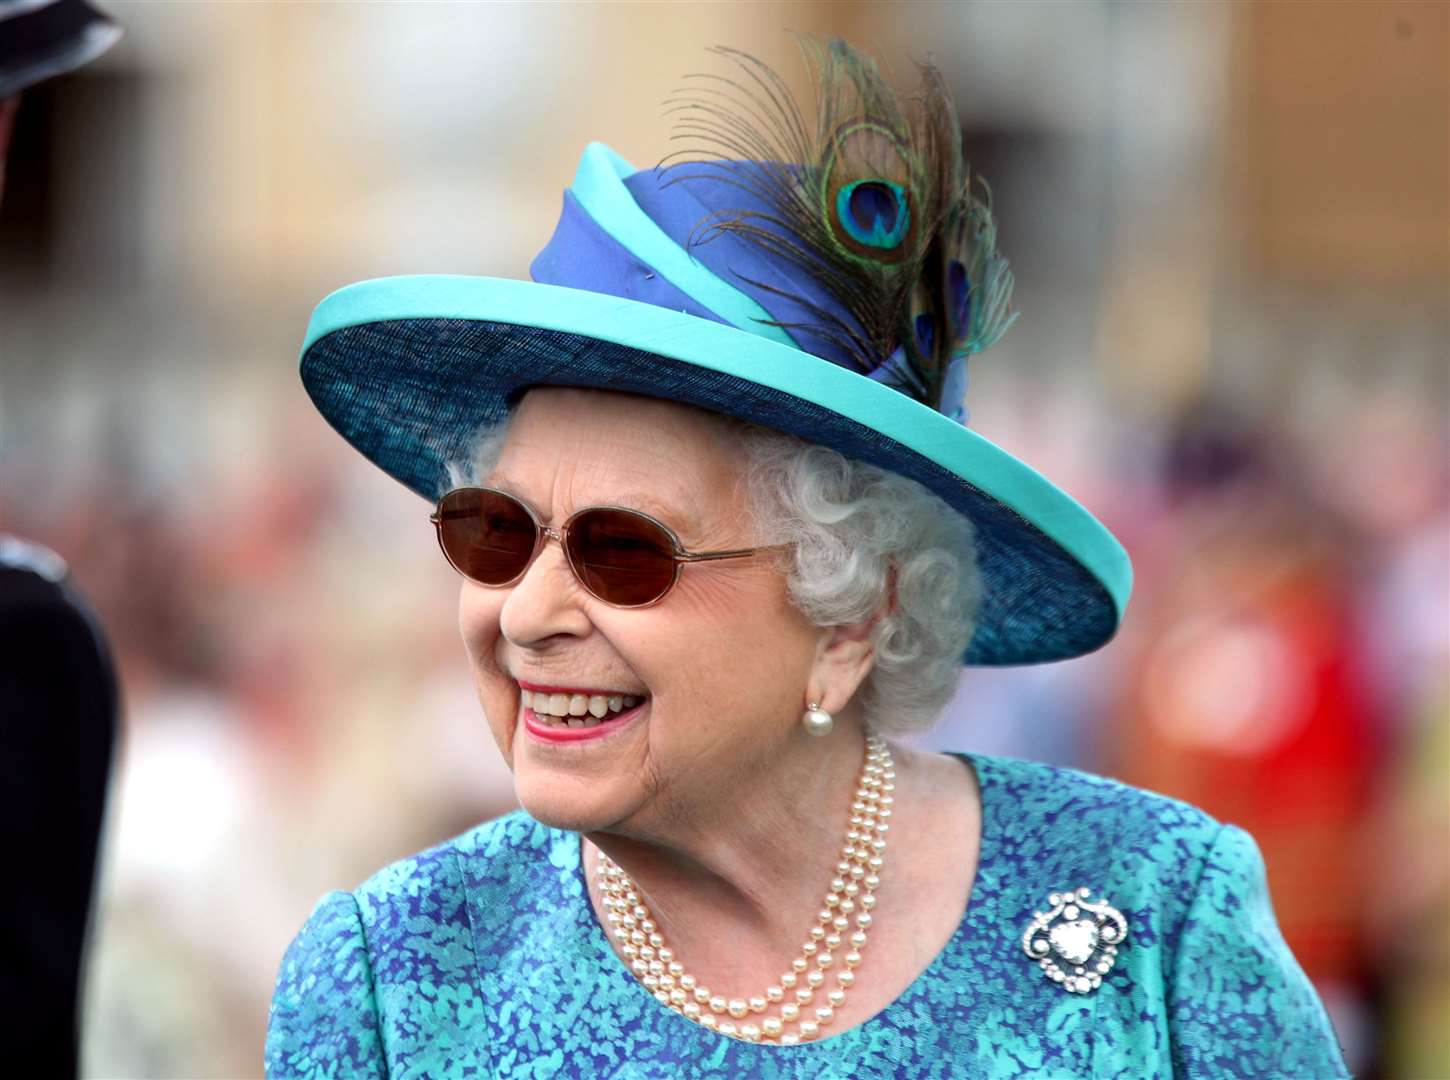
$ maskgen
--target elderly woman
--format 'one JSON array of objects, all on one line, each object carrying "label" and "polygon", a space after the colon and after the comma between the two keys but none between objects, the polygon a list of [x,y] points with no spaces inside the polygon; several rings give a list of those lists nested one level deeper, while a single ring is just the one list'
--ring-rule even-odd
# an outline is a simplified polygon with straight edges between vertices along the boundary
[{"label": "elderly woman", "polygon": [[385,471],[437,502],[433,519],[444,555],[463,577],[459,624],[485,718],[513,776],[520,809],[323,899],[282,961],[266,1058],[271,1076],[545,1077],[1341,1076],[1344,1067],[1321,1005],[1278,935],[1254,842],[1188,806],[1096,778],[1023,762],[916,751],[892,739],[930,725],[953,693],[962,665],[1046,661],[1089,652],[1114,634],[1129,590],[1130,566],[1118,543],[1075,501],[964,426],[965,362],[1007,329],[1011,278],[996,248],[990,208],[964,178],[951,102],[929,67],[919,99],[899,104],[868,61],[836,44],[815,51],[821,108],[808,121],[766,68],[738,54],[740,109],[710,91],[683,102],[688,129],[727,145],[731,156],[637,172],[602,145],[586,150],[554,237],[532,265],[533,282],[427,277],[362,282],[327,298],[315,313],[303,355],[303,379],[329,422]]}]

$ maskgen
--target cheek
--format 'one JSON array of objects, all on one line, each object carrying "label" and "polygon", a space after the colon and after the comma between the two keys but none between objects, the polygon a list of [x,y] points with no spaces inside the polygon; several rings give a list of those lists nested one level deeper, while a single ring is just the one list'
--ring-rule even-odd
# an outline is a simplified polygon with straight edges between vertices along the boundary
[{"label": "cheek", "polygon": [[660,638],[669,642],[667,666],[659,683],[659,701],[667,715],[661,718],[677,720],[659,735],[697,745],[741,736],[778,737],[798,714],[814,654],[817,631],[787,602],[783,583],[772,575],[740,575],[729,581],[722,575],[697,575],[701,580],[677,587],[679,604]]},{"label": "cheek", "polygon": [[505,593],[465,583],[461,589],[459,604],[459,628],[475,686],[488,721],[506,756],[509,750],[505,735],[512,732],[516,708],[514,683],[504,674],[499,662],[498,649],[502,639],[499,627],[500,611]]}]

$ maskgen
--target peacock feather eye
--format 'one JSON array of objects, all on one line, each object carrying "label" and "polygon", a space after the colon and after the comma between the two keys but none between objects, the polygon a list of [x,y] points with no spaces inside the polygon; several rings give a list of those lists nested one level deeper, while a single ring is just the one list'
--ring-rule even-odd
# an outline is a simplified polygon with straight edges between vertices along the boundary
[{"label": "peacock feather eye", "polygon": [[910,211],[905,192],[900,185],[887,180],[855,180],[837,192],[837,216],[848,234],[859,243],[871,248],[891,251],[900,245],[910,226]]},{"label": "peacock feather eye", "polygon": [[912,207],[913,163],[897,132],[876,121],[856,119],[838,129],[830,141],[831,152],[821,173],[822,206],[834,240],[844,252],[866,262],[890,266],[908,259],[914,252],[917,229]]}]

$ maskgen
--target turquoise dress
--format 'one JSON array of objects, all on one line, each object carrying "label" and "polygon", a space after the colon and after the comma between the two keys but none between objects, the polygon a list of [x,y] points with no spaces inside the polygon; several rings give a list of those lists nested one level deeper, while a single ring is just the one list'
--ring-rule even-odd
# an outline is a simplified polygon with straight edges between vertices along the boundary
[{"label": "turquoise dress", "polygon": [[[265,1058],[269,1077],[469,1077],[774,1078],[1239,1077],[1327,1078],[1348,1076],[1325,1010],[1280,935],[1268,897],[1262,861],[1250,836],[1182,803],[1080,773],[1006,759],[972,756],[982,793],[983,819],[979,865],[965,916],[947,946],[900,997],[864,1024],[797,1047],[748,1043],[705,1030],[657,1002],[615,955],[587,899],[578,835],[544,827],[518,811],[381,871],[357,890],[324,897],[284,956],[272,1006]],[[1053,892],[1080,887],[1108,900],[1127,919],[1128,935],[1099,988],[1069,994],[1023,951],[1023,933]]]}]

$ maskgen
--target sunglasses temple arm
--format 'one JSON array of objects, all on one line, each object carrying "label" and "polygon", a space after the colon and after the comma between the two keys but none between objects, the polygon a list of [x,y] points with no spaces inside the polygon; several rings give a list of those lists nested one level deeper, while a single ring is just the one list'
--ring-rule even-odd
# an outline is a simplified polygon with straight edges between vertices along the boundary
[{"label": "sunglasses temple arm", "polygon": [[717,552],[699,553],[683,553],[677,556],[679,562],[696,562],[743,558],[755,555],[760,552],[775,550],[790,546],[786,544],[779,544],[753,548]]}]

